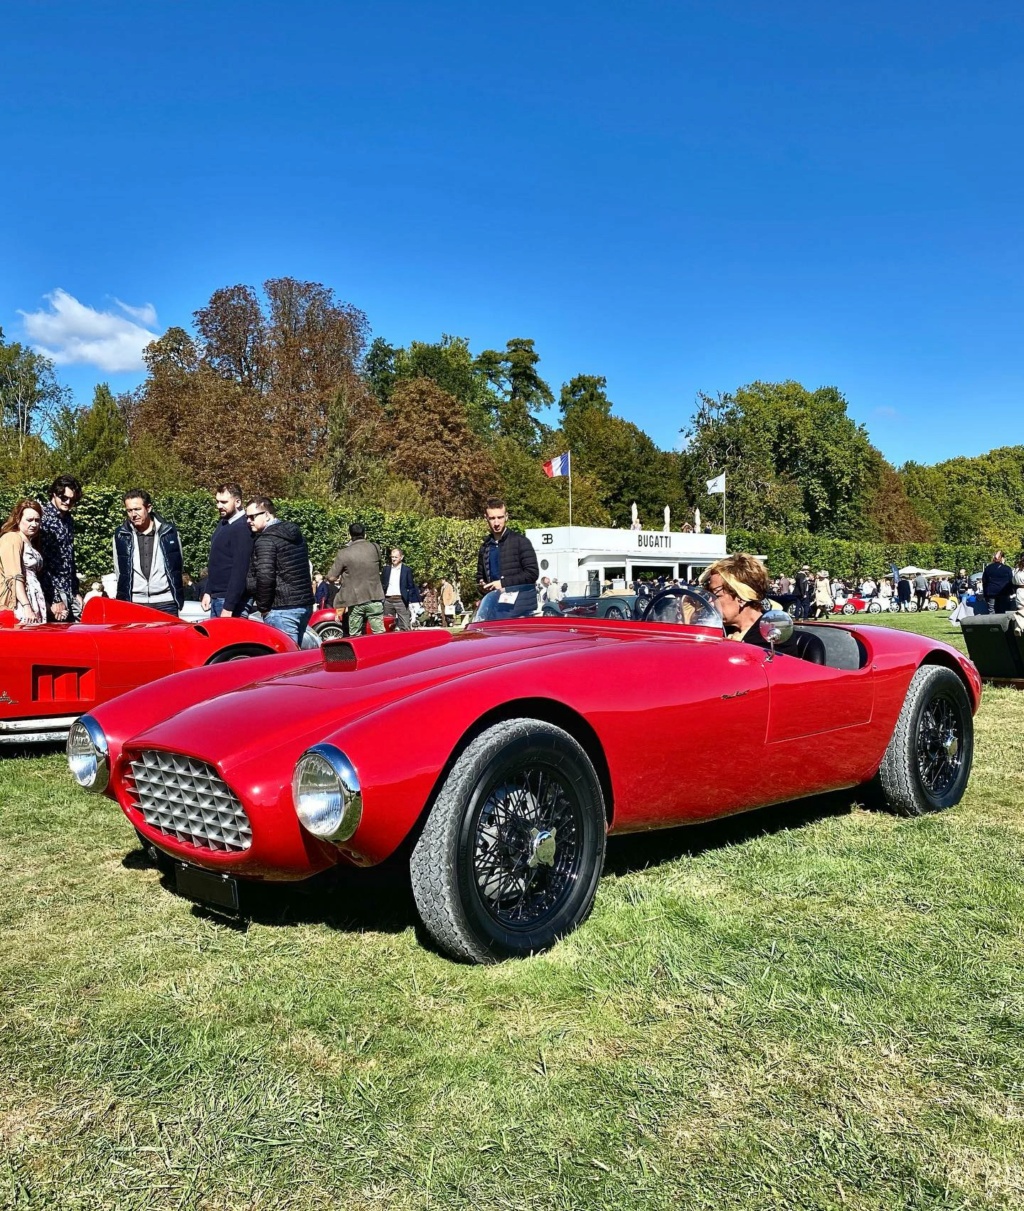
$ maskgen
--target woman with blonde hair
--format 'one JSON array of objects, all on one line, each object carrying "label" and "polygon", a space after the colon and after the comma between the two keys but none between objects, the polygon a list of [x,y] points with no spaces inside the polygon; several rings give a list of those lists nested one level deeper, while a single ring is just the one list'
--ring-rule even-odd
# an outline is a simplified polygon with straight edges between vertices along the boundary
[{"label": "woman with blonde hair", "polygon": [[16,503],[0,532],[0,609],[13,609],[19,622],[32,625],[46,622],[46,603],[39,579],[44,559],[34,543],[42,521],[42,506],[35,500],[24,498]]},{"label": "woman with blonde hair", "polygon": [[835,603],[830,584],[828,570],[822,569],[816,574],[814,592],[814,619],[822,619],[828,617],[833,611]]}]

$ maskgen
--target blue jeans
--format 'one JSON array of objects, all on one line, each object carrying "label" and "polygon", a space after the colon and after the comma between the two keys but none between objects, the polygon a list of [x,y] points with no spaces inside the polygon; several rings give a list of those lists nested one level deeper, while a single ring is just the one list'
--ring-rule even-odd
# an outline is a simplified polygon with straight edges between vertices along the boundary
[{"label": "blue jeans", "polygon": [[223,611],[225,599],[224,597],[212,597],[210,604],[210,617],[215,618],[220,617]]},{"label": "blue jeans", "polygon": [[295,642],[297,646],[301,646],[302,638],[312,612],[311,607],[281,609],[268,611],[263,618],[264,622],[286,634]]}]

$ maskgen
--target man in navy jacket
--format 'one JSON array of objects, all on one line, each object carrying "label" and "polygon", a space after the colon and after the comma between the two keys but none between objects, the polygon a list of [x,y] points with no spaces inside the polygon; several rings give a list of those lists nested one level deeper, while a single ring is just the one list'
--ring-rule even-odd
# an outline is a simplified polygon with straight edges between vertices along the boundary
[{"label": "man in navy jacket", "polygon": [[390,565],[381,576],[385,594],[384,605],[384,616],[395,616],[397,629],[407,631],[411,630],[411,621],[409,608],[410,602],[418,602],[420,598],[411,570],[404,564],[404,553],[401,548],[395,547],[390,550]]},{"label": "man in navy jacket", "polygon": [[983,570],[982,585],[983,595],[991,613],[1002,613],[1009,612],[1013,597],[1013,571],[1005,561],[1005,556],[1003,550],[998,550],[994,553],[992,561]]},{"label": "man in navy jacket", "polygon": [[252,556],[254,536],[246,521],[242,501],[242,489],[238,483],[226,483],[216,487],[215,500],[220,517],[211,541],[206,589],[201,600],[202,607],[209,610],[212,617],[226,616],[244,617],[247,598],[246,580]]}]

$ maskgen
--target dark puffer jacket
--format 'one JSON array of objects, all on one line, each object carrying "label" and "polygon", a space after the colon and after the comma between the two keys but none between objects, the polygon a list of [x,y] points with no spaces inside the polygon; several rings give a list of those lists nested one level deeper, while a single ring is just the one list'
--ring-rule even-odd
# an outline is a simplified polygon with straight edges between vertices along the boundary
[{"label": "dark puffer jacket", "polygon": [[255,600],[257,610],[262,614],[277,609],[312,608],[313,594],[307,544],[298,526],[291,522],[279,521],[266,528],[256,536],[246,589]]},{"label": "dark puffer jacket", "polygon": [[[505,528],[498,542],[502,587],[507,587],[536,584],[539,574],[537,558],[531,541],[523,535]],[[492,540],[489,535],[481,545],[478,554],[477,574],[478,582],[485,583],[490,582],[489,555]]]}]

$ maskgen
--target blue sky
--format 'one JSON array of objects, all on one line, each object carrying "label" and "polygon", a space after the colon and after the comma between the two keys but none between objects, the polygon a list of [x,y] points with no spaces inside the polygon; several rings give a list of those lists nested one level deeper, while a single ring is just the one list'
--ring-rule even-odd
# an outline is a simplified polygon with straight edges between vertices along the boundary
[{"label": "blue sky", "polygon": [[141,378],[130,366],[147,332],[187,323],[216,287],[286,275],[321,281],[367,313],[373,332],[396,344],[463,334],[477,350],[532,336],[553,389],[576,373],[605,374],[617,412],[643,426],[662,447],[675,445],[698,391],[726,391],[757,378],[838,386],[887,458],[928,462],[1022,442],[1024,11],[1017,3],[790,3],[780,2],[404,3],[215,2],[40,3],[5,8],[0,127],[4,157],[0,322],[8,339],[27,339],[59,355],[61,379],[86,403],[97,380],[122,390]]}]

